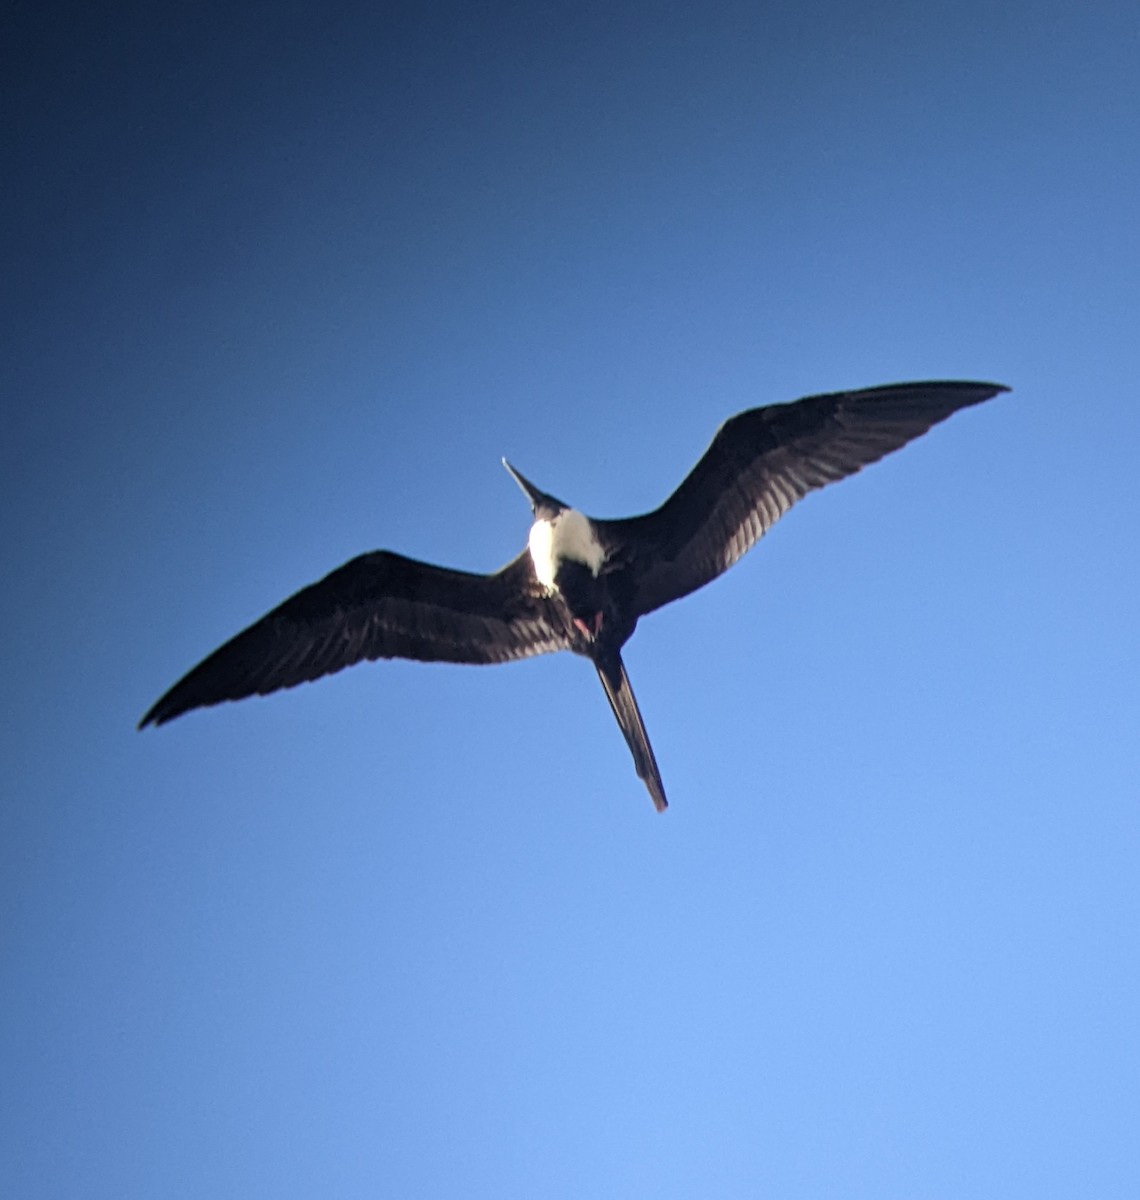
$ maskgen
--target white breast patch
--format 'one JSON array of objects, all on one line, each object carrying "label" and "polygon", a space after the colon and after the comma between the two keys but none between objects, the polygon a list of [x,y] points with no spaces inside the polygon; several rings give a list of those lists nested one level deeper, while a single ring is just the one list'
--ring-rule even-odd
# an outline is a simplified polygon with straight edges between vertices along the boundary
[{"label": "white breast patch", "polygon": [[584,563],[596,577],[604,563],[605,551],[595,536],[589,521],[580,511],[566,508],[551,521],[539,520],[532,525],[528,543],[537,578],[544,587],[553,589],[558,564],[566,559]]}]

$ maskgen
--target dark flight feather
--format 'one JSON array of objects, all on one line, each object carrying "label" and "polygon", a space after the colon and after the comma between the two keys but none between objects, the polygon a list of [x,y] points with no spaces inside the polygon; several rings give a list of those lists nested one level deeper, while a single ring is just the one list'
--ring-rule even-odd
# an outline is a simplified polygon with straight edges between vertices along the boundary
[{"label": "dark flight feather", "polygon": [[366,659],[391,658],[482,664],[499,663],[569,647],[565,619],[543,594],[527,550],[495,574],[481,575],[441,568],[386,551],[361,555],[300,591],[216,650],[164,694],[141,720],[139,727],[162,724],[193,708],[268,693],[327,675]]},{"label": "dark flight feather", "polygon": [[724,422],[704,455],[669,499],[655,511],[638,517],[595,522],[601,539],[618,549],[613,563],[628,572],[634,615],[641,616],[708,583],[739,559],[794,503],[813,490],[850,475],[906,444],[962,408],[983,402],[1008,389],[996,384],[936,382],[898,385],[813,396],[795,402],[750,409]]}]

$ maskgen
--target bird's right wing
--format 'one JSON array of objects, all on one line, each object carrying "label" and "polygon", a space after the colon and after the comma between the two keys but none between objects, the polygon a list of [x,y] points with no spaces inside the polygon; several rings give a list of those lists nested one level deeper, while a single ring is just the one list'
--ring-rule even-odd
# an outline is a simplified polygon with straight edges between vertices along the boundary
[{"label": "bird's right wing", "polygon": [[809,397],[796,402],[750,409],[726,421],[705,453],[672,496],[657,510],[636,518],[595,521],[615,568],[625,572],[636,616],[645,614],[704,585],[732,565],[796,502],[811,491],[852,474],[908,443],[957,411],[1008,390],[1003,385],[968,382],[933,382],[900,384]]},{"label": "bird's right wing", "polygon": [[495,574],[481,575],[440,568],[384,550],[359,556],[287,600],[203,660],[156,702],[139,724],[161,724],[193,708],[268,693],[327,675],[366,659],[395,658],[462,663],[499,663],[569,647],[570,635],[536,579],[527,550]]}]

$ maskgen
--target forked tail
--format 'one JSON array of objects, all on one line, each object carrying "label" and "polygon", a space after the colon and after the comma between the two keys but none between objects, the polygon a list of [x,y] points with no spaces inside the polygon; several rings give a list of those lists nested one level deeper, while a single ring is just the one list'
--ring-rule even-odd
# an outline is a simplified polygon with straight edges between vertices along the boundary
[{"label": "forked tail", "polygon": [[620,654],[595,664],[615,717],[624,735],[633,757],[637,774],[644,782],[659,813],[667,808],[666,796],[653,751]]}]

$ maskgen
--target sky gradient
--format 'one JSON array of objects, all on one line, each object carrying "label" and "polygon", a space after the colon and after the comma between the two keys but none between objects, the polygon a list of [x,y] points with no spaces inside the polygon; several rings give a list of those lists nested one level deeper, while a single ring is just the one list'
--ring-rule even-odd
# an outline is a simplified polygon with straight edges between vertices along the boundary
[{"label": "sky gradient", "polygon": [[[0,1194],[14,1198],[293,1197],[1134,1197],[1140,1193],[1140,692],[1137,349],[1140,324],[1139,18],[1134,5],[713,3],[702,5],[17,5],[5,39],[0,490],[5,555],[0,863]],[[645,620],[624,653],[672,804],[655,815],[589,665],[566,654],[493,669],[385,662],[137,734],[141,712],[198,659],[286,596],[359,552],[381,547],[471,570],[494,570],[524,545],[530,513],[499,459],[590,514],[617,517],[656,507],[733,412],[810,393],[927,377],[995,379],[1013,388],[858,476],[805,499],[724,579]]]}]

